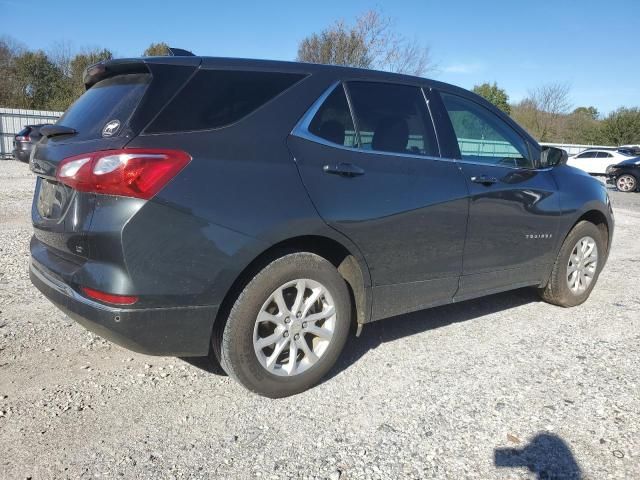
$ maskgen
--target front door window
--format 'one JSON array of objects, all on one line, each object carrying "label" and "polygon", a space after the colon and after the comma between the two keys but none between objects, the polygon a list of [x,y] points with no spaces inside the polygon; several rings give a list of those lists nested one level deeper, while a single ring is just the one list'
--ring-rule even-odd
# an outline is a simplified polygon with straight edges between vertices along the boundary
[{"label": "front door window", "polygon": [[534,168],[533,162],[530,157],[526,143],[509,125],[489,110],[474,102],[455,95],[447,94],[442,94],[442,98],[456,135],[462,159],[478,163],[523,168]]}]

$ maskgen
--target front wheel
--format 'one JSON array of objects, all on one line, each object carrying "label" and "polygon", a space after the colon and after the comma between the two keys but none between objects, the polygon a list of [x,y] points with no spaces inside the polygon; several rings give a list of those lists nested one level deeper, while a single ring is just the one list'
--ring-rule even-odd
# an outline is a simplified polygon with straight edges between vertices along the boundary
[{"label": "front wheel", "polygon": [[603,234],[599,228],[591,222],[581,221],[574,227],[565,240],[560,250],[555,263],[547,286],[540,290],[541,296],[546,302],[565,307],[570,307],[578,305],[586,301],[594,287],[606,257],[606,241]]},{"label": "front wheel", "polygon": [[616,186],[619,191],[624,192],[634,192],[637,188],[637,181],[635,177],[629,174],[623,174],[616,179]]},{"label": "front wheel", "polygon": [[346,283],[332,264],[318,255],[303,252],[286,255],[271,262],[250,281],[239,295],[230,311],[226,323],[217,327],[213,339],[213,348],[226,372],[249,390],[271,398],[283,397],[301,392],[316,384],[335,363],[343,348],[349,332],[351,309],[350,298]]}]

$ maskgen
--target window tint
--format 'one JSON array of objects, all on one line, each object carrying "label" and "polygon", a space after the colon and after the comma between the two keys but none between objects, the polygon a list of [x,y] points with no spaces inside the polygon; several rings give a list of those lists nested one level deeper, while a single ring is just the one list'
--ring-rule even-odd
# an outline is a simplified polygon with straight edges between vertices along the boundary
[{"label": "window tint", "polygon": [[442,98],[452,123],[457,139],[462,159],[483,163],[516,167],[532,168],[533,164],[529,158],[528,149],[526,143],[510,126],[489,110],[471,101],[455,95],[447,94],[442,94]]},{"label": "window tint", "polygon": [[598,152],[597,158],[609,158],[613,157],[610,153],[606,152]]},{"label": "window tint", "polygon": [[229,125],[245,117],[304,77],[300,74],[273,72],[239,71],[201,70],[160,114],[146,132],[153,133],[200,130],[217,128]]},{"label": "window tint", "polygon": [[435,156],[439,155],[432,124],[422,92],[418,87],[381,83],[365,82],[349,82],[347,86],[350,95],[359,132],[360,142],[360,148],[380,151]]},{"label": "window tint", "polygon": [[56,123],[76,129],[78,133],[73,140],[81,140],[101,138],[104,125],[113,120],[119,120],[121,127],[115,132],[115,136],[124,131],[122,127],[127,123],[143,95],[151,79],[150,74],[129,74],[115,76],[98,82],[83,94],[66,112]]},{"label": "window tint", "polygon": [[342,85],[338,85],[321,106],[311,122],[308,129],[310,133],[336,144],[352,147],[357,145],[355,130],[347,100]]},{"label": "window tint", "polygon": [[596,158],[596,152],[586,152],[577,156],[576,158]]}]

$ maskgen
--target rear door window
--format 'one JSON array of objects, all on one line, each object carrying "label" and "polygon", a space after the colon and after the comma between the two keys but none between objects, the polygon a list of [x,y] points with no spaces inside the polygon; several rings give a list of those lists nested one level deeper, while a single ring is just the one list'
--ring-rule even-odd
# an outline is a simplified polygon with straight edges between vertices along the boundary
[{"label": "rear door window", "polygon": [[357,141],[355,129],[343,86],[339,84],[327,98],[318,111],[312,120],[308,128],[309,132],[323,139],[338,145],[353,147],[357,146]]},{"label": "rear door window", "polygon": [[242,119],[305,77],[304,74],[275,72],[247,71],[201,70],[194,77],[163,110],[154,122],[146,129],[146,133],[160,133],[204,130],[225,127]]},{"label": "rear door window", "polygon": [[129,74],[115,76],[98,82],[82,95],[56,123],[75,129],[78,133],[72,140],[87,140],[101,138],[103,134],[103,130],[107,124],[118,127],[110,129],[109,136],[116,136],[121,133],[145,92],[152,77],[148,74]]},{"label": "rear door window", "polygon": [[360,148],[376,151],[431,156],[439,156],[436,138],[423,93],[419,87],[375,82],[347,82],[347,85],[360,138]]}]

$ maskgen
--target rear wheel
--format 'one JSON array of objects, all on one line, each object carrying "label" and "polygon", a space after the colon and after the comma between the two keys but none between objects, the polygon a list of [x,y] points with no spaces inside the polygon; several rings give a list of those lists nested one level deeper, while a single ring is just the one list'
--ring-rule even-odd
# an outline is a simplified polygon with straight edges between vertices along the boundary
[{"label": "rear wheel", "polygon": [[546,287],[540,290],[542,298],[549,303],[565,307],[575,306],[585,302],[594,287],[602,267],[606,254],[606,242],[600,229],[592,223],[585,221],[581,221],[574,227],[565,240],[561,248],[553,268],[550,279]]},{"label": "rear wheel", "polygon": [[286,396],[301,392],[316,384],[334,364],[343,348],[348,334],[350,322],[350,299],[346,283],[332,264],[318,255],[303,252],[286,255],[270,263],[249,282],[237,298],[224,325],[219,325],[213,338],[214,348],[225,371],[249,390],[273,398]]},{"label": "rear wheel", "polygon": [[616,186],[619,191],[624,192],[634,192],[637,188],[637,181],[635,177],[629,174],[623,174],[616,179]]}]

